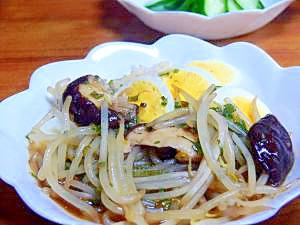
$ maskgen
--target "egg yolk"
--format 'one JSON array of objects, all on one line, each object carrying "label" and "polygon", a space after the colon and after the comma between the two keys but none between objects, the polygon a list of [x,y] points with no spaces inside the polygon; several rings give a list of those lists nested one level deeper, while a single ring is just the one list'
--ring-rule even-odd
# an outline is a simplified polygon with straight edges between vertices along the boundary
[{"label": "egg yolk", "polygon": [[173,98],[177,101],[183,101],[185,100],[183,96],[181,96],[179,88],[183,90],[189,94],[196,99],[198,99],[205,91],[208,87],[209,85],[207,81],[202,77],[196,73],[182,70],[175,70],[170,72],[165,76],[161,76],[166,83],[168,87],[172,94]]},{"label": "egg yolk", "polygon": [[229,84],[234,78],[235,71],[227,65],[223,63],[213,60],[208,60],[206,61],[194,61],[189,64],[190,65],[188,66],[197,67],[204,70],[209,73],[223,85]]},{"label": "egg yolk", "polygon": [[146,81],[137,81],[133,83],[128,88],[124,90],[122,94],[124,94],[128,97],[128,101],[139,106],[139,109],[138,118],[140,122],[146,122],[144,123],[150,122],[160,116],[166,113],[166,108],[167,102],[168,100],[163,96],[159,90],[152,82]]}]

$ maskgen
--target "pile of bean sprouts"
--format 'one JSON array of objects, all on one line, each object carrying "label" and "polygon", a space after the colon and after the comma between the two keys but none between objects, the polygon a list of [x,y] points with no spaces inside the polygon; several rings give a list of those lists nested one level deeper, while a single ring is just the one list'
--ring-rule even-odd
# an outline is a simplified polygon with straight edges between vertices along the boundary
[{"label": "pile of bean sprouts", "polygon": [[[130,153],[124,153],[124,149],[128,148],[128,144],[124,134],[124,122],[121,118],[119,129],[115,130],[109,129],[108,116],[109,101],[103,100],[101,107],[101,133],[97,132],[92,125],[83,127],[79,127],[70,120],[69,109],[71,101],[71,97],[62,102],[62,94],[69,80],[64,80],[48,90],[54,98],[53,107],[32,129],[28,137],[31,145],[42,146],[39,150],[31,150],[30,165],[38,180],[46,183],[44,189],[55,194],[84,213],[92,221],[106,225],[113,224],[135,224],[139,225],[152,224],[161,224],[165,225],[186,224],[202,225],[207,224],[220,224],[267,209],[268,201],[286,188],[282,187],[276,188],[267,185],[268,175],[261,173],[257,178],[258,172],[255,167],[254,161],[245,142],[245,132],[241,131],[220,114],[210,108],[216,96],[216,87],[212,84],[198,100],[194,99],[186,93],[182,93],[190,104],[189,108],[177,109],[162,116],[147,125],[159,129],[176,125],[188,120],[195,126],[202,149],[203,156],[196,169],[188,165],[178,165],[173,160],[164,161],[157,159],[159,167],[167,170],[160,174],[140,176],[134,176],[134,166],[139,163],[139,159],[144,152],[140,149],[132,146]],[[100,212],[89,202],[93,199],[99,199],[105,210]],[[58,120],[59,126],[45,132],[44,126],[54,120]],[[157,203],[167,199],[171,200],[172,204],[168,209],[158,207]],[[260,119],[257,110],[254,102],[253,107],[253,118]],[[112,215],[119,215],[121,220],[115,222]]]}]

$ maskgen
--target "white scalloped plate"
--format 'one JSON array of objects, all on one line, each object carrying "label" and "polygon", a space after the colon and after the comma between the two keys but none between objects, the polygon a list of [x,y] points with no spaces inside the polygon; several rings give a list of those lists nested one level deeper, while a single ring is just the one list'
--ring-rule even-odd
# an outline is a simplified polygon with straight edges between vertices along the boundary
[{"label": "white scalloped plate", "polygon": [[134,14],[148,26],[156,30],[166,33],[179,33],[186,34],[202,38],[203,39],[212,40],[230,38],[252,32],[266,25],[288,7],[294,0],[262,0],[266,7],[264,10],[244,10],[242,11],[225,13],[214,17],[209,17],[194,13],[189,12],[167,11],[155,12],[144,7],[145,4],[151,2],[151,0],[118,0],[127,10]]},{"label": "white scalloped plate", "polygon": [[[133,65],[152,65],[163,60],[169,60],[179,67],[192,60],[218,59],[235,67],[244,75],[246,82],[240,81],[235,85],[249,91],[259,97],[291,132],[296,156],[296,162],[288,178],[287,183],[299,177],[300,163],[299,153],[300,145],[300,103],[299,99],[300,73],[300,67],[282,68],[268,55],[264,51],[249,43],[234,43],[221,48],[204,41],[184,35],[170,35],[161,39],[152,45],[147,45],[123,42],[113,42],[96,46],[84,59],[56,62],[41,67],[34,72],[30,81],[29,89],[8,98],[0,103],[0,144],[1,148],[0,167],[0,178],[14,187],[20,196],[29,207],[43,217],[60,224],[91,224],[91,223],[74,218],[66,213],[43,193],[29,173],[27,145],[25,136],[36,122],[51,108],[46,100],[46,88],[60,80],[67,77],[74,78],[87,74],[98,74],[104,78],[111,79],[121,76],[128,72]],[[295,187],[279,196],[271,202],[273,209],[265,212],[256,214],[227,224],[253,224],[271,217],[285,204],[300,194],[300,187]]]}]

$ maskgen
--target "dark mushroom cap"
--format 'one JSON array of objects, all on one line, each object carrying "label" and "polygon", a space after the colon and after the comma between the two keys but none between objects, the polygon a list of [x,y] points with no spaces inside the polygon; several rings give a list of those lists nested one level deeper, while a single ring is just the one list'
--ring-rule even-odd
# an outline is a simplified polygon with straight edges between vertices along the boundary
[{"label": "dark mushroom cap", "polygon": [[269,176],[268,183],[273,186],[278,186],[283,183],[285,179],[292,167],[294,162],[294,156],[291,139],[287,131],[281,124],[275,116],[271,115],[267,115],[256,123],[251,127],[248,133],[248,138],[250,142],[251,148],[251,152],[256,162],[257,167],[264,170]]},{"label": "dark mushroom cap", "polygon": [[[72,120],[80,126],[87,126],[93,123],[96,124],[100,124],[101,118],[101,109],[97,108],[95,104],[82,95],[79,91],[79,84],[89,83],[89,77],[97,78],[91,75],[87,75],[79,78],[75,80],[69,84],[64,92],[62,97],[64,102],[69,95],[72,99],[69,112]],[[108,114],[109,120],[109,128],[118,128],[119,124],[119,120],[118,113],[110,109]]]}]

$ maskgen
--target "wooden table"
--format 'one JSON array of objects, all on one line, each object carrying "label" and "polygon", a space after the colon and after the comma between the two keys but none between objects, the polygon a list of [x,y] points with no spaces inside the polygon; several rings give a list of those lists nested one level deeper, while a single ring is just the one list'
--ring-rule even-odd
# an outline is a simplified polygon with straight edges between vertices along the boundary
[{"label": "wooden table", "polygon": [[[37,0],[0,0],[0,100],[27,88],[30,75],[35,69],[44,64],[58,60],[82,58],[94,46],[102,42],[122,40],[152,43],[164,34],[152,30],[143,25],[136,17],[130,14],[114,0],[49,0],[45,1]],[[221,46],[236,41],[249,41],[263,48],[283,66],[300,65],[300,1],[296,1],[290,8],[266,27],[252,34],[233,39],[213,42]],[[54,224],[43,219],[31,211],[20,199],[13,188],[0,181],[0,225]],[[261,224],[284,225],[300,225],[300,197],[282,209],[277,216]]]}]

